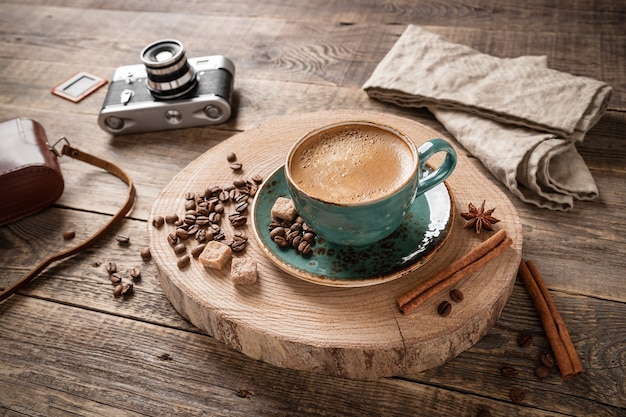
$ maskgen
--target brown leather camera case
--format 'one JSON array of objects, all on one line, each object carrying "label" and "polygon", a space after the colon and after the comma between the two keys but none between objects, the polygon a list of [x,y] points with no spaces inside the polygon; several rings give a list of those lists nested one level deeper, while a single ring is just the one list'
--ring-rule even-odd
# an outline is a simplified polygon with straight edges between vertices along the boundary
[{"label": "brown leather camera case", "polygon": [[6,224],[34,213],[52,205],[63,194],[64,182],[55,152],[49,149],[45,131],[40,124],[32,120],[24,118],[19,118],[0,123],[0,225]]}]

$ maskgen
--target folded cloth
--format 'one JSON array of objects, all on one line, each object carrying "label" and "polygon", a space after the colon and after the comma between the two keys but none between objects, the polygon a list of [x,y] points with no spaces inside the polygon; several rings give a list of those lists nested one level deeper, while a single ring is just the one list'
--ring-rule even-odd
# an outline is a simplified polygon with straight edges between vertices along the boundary
[{"label": "folded cloth", "polygon": [[516,195],[523,201],[554,210],[568,210],[572,208],[574,199],[589,200],[598,196],[598,190],[586,165],[576,150],[575,143],[583,140],[586,132],[604,115],[612,89],[606,83],[549,69],[545,57],[525,56],[514,58],[500,58],[481,53],[469,47],[451,42],[438,35],[411,24],[362,87],[371,97],[406,107],[427,107],[456,139]]}]

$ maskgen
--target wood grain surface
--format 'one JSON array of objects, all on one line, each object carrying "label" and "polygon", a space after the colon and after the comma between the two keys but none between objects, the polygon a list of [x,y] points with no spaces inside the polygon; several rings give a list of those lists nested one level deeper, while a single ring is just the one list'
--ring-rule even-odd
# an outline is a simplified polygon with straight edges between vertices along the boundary
[{"label": "wood grain surface", "polygon": [[[346,2],[338,0],[281,2],[238,0],[203,2],[185,1],[1,0],[0,11],[0,120],[28,116],[42,123],[51,139],[65,134],[76,147],[119,164],[133,176],[139,194],[132,214],[109,236],[88,251],[48,268],[30,287],[0,305],[0,416],[80,415],[85,416],[435,416],[475,416],[483,409],[495,416],[623,416],[626,411],[626,279],[626,170],[626,3],[617,1],[460,1],[411,0]],[[239,353],[180,316],[161,287],[155,260],[144,261],[138,254],[148,243],[148,218],[159,193],[194,160],[234,136],[250,131],[277,118],[321,111],[373,111],[402,117],[428,126],[457,146],[469,167],[489,178],[481,163],[466,153],[427,110],[408,110],[371,100],[360,88],[409,23],[415,24],[494,56],[546,55],[551,68],[604,81],[614,88],[607,113],[577,147],[599,187],[600,196],[592,202],[577,202],[569,213],[555,213],[510,199],[520,218],[524,258],[532,260],[541,272],[566,323],[586,372],[579,378],[565,383],[555,370],[543,381],[532,374],[549,345],[524,286],[517,280],[495,325],[477,343],[440,366],[376,380],[351,379],[275,366]],[[106,93],[106,86],[76,105],[53,95],[49,89],[82,69],[107,78],[120,66],[139,63],[139,53],[146,44],[165,37],[179,38],[187,47],[189,57],[223,53],[236,63],[234,116],[223,125],[112,138],[95,124]],[[60,238],[66,229],[76,230],[76,239],[84,238],[115,212],[126,190],[114,177],[75,161],[60,159],[67,189],[54,207],[0,229],[0,286],[15,280],[43,258],[69,243]],[[104,264],[114,260],[128,283],[128,268],[139,267],[143,272],[132,297],[115,299]],[[515,341],[521,332],[533,335],[533,345],[522,349]],[[524,388],[526,399],[514,404],[508,395],[512,388]],[[515,366],[519,376],[511,379],[500,375],[501,366]],[[118,232],[132,237],[130,246],[119,246],[114,237]],[[511,197],[502,185],[489,181],[489,186]]]}]

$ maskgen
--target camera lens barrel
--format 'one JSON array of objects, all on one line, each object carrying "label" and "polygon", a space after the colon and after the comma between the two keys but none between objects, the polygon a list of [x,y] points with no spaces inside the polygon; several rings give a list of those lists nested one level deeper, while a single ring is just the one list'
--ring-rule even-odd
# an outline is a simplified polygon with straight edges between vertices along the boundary
[{"label": "camera lens barrel", "polygon": [[197,80],[194,68],[187,61],[183,45],[180,41],[172,39],[167,39],[155,42],[145,47],[141,53],[141,59],[146,69],[147,77],[147,87],[154,98],[167,100],[181,97],[192,91],[197,86]]}]

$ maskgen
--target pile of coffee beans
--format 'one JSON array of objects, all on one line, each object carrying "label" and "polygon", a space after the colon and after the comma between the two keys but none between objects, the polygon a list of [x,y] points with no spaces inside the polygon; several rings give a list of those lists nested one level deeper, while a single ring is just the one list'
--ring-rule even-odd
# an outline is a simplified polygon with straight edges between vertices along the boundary
[{"label": "pile of coffee beans", "polygon": [[306,223],[302,217],[298,216],[292,221],[288,221],[277,218],[273,218],[269,226],[270,237],[279,247],[284,248],[292,247],[300,254],[304,256],[310,256],[312,252],[312,247],[315,243],[316,239],[316,234]]},{"label": "pile of coffee beans", "polygon": [[134,282],[141,280],[141,269],[137,267],[133,267],[127,271],[130,278],[131,278],[132,282],[124,283],[122,275],[118,270],[117,264],[114,262],[107,262],[105,265],[105,271],[108,273],[109,279],[114,286],[113,291],[114,298],[127,297],[133,294],[134,288]]},{"label": "pile of coffee beans", "polygon": [[[201,192],[187,192],[184,197],[184,215],[170,214],[166,216],[157,216],[152,219],[153,228],[160,228],[167,224],[175,226],[175,230],[167,235],[167,240],[178,257],[177,263],[178,269],[183,269],[190,265],[191,259],[187,252],[190,240],[197,242],[190,251],[191,257],[198,258],[204,249],[207,242],[214,240],[226,244],[235,252],[244,252],[248,241],[247,235],[241,230],[236,231],[233,236],[227,236],[221,225],[223,220],[227,219],[233,228],[240,229],[247,225],[248,220],[247,213],[251,200],[255,196],[259,186],[263,181],[262,176],[256,175],[247,180],[237,178],[228,186],[210,186]],[[231,165],[236,163],[236,154],[230,153],[227,158]],[[226,213],[229,206],[231,213]]]}]

